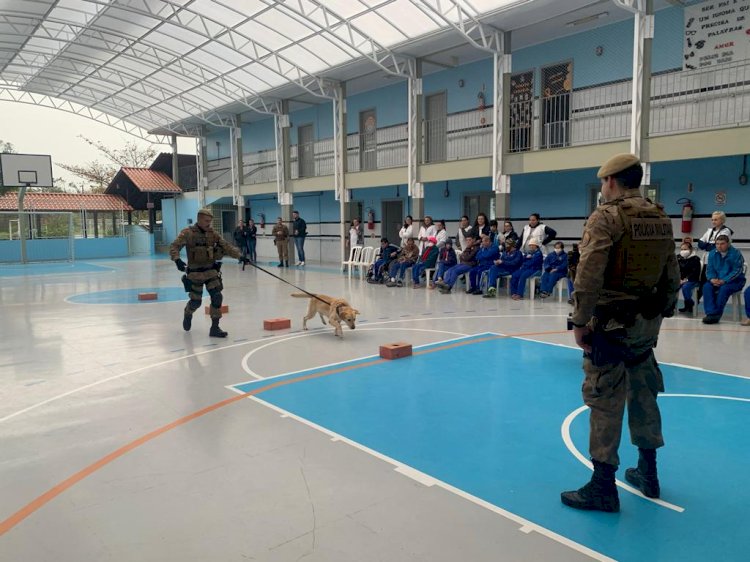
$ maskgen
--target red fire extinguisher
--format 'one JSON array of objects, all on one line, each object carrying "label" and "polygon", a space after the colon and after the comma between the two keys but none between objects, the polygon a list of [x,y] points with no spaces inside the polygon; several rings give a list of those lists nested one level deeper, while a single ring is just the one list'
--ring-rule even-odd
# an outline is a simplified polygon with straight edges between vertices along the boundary
[{"label": "red fire extinguisher", "polygon": [[367,222],[368,230],[374,230],[375,228],[375,220],[374,211],[370,208],[367,213]]},{"label": "red fire extinguisher", "polygon": [[682,209],[682,214],[681,233],[690,233],[692,230],[692,222],[694,210],[691,200],[686,198],[683,198],[677,201],[677,203],[684,203]]}]

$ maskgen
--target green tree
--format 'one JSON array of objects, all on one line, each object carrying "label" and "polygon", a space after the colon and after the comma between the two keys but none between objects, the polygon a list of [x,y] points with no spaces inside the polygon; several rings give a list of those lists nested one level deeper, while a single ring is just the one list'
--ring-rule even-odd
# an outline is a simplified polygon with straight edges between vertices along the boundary
[{"label": "green tree", "polygon": [[0,153],[13,153],[17,152],[13,144],[9,142],[4,141],[0,138]]},{"label": "green tree", "polygon": [[84,184],[87,192],[102,193],[121,167],[130,167],[143,168],[149,166],[158,153],[153,147],[143,148],[133,141],[126,142],[124,147],[118,148],[111,148],[105,145],[100,141],[95,141],[84,136],[79,135],[85,142],[97,149],[103,158],[103,162],[98,159],[82,165],[57,164],[62,168],[83,180],[82,187]]}]

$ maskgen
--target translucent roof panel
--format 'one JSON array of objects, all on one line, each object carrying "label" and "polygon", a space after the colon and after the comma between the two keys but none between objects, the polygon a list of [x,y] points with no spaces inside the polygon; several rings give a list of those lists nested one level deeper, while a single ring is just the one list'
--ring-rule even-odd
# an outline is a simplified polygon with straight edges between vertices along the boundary
[{"label": "translucent roof panel", "polygon": [[[404,45],[417,38],[449,27],[444,18],[455,21],[460,17],[452,2],[422,3],[418,0],[0,0],[0,84],[23,91],[53,95],[72,102],[80,103],[142,126],[165,129],[186,118],[198,123],[217,109],[261,95],[269,96],[276,87],[295,85],[300,91],[315,87],[314,75],[330,75],[331,69],[346,62],[371,58],[374,53]],[[476,18],[499,9],[536,0],[456,0],[467,14]],[[436,15],[427,4],[446,11]]]}]

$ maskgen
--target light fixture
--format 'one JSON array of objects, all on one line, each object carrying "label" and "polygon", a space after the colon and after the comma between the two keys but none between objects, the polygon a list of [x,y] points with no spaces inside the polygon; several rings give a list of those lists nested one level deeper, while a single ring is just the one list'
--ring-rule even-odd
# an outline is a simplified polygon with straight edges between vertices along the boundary
[{"label": "light fixture", "polygon": [[609,12],[605,11],[589,16],[583,17],[579,19],[565,23],[567,27],[574,27],[595,21],[603,18],[608,16]]}]

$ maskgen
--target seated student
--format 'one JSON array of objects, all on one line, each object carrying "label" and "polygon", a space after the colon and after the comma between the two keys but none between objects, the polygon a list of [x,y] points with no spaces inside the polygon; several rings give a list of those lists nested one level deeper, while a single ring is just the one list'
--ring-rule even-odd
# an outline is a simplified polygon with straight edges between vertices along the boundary
[{"label": "seated student", "polygon": [[480,247],[474,244],[475,241],[472,235],[466,235],[465,240],[466,246],[458,258],[459,262],[454,266],[446,270],[443,281],[435,281],[441,293],[445,294],[450,293],[453,286],[459,276],[467,272],[477,264],[476,259],[476,255]]},{"label": "seated student", "polygon": [[436,269],[433,276],[433,279],[428,288],[430,289],[434,289],[437,281],[442,281],[443,279],[444,272],[457,264],[457,256],[453,246],[453,241],[449,237],[445,242],[444,247],[440,249],[436,264]]},{"label": "seated student", "polygon": [[554,244],[554,251],[549,253],[545,258],[543,264],[543,271],[540,284],[540,297],[545,298],[551,295],[558,281],[567,276],[568,268],[568,257],[564,250],[564,243],[559,241]]},{"label": "seated student", "polygon": [[568,259],[568,277],[567,281],[568,285],[568,304],[573,304],[573,300],[572,296],[574,291],[574,282],[578,264],[580,260],[580,254],[578,244],[574,243],[572,247],[572,250],[567,253]]},{"label": "seated student", "polygon": [[430,236],[427,241],[427,245],[419,260],[412,268],[412,272],[413,288],[420,288],[420,277],[426,269],[434,268],[439,253],[437,236]]},{"label": "seated student", "polygon": [[684,300],[684,307],[679,309],[680,313],[692,314],[694,305],[692,298],[693,289],[699,284],[701,269],[701,263],[700,259],[694,251],[691,244],[687,242],[683,242],[680,248],[680,252],[677,258],[680,270],[680,286]]},{"label": "seated student", "polygon": [[469,271],[469,284],[467,288],[466,293],[478,295],[482,295],[482,290],[480,286],[481,277],[484,272],[490,269],[496,259],[500,257],[498,247],[492,244],[491,236],[482,235],[479,249],[476,255],[477,266],[472,267]]},{"label": "seated student", "polygon": [[725,235],[719,235],[715,240],[715,249],[710,251],[707,264],[707,281],[703,287],[704,308],[706,315],[701,322],[705,324],[715,324],[720,321],[725,306],[732,294],[741,291],[745,284],[746,279],[743,273],[744,258],[740,252],[730,244],[729,237]]},{"label": "seated student", "polygon": [[511,275],[520,268],[523,260],[523,255],[517,248],[517,239],[506,238],[504,245],[505,249],[495,261],[488,271],[488,286],[486,298],[491,298],[496,296],[496,285],[498,278]]},{"label": "seated student", "polygon": [[750,326],[750,285],[745,290],[743,294],[745,309],[746,318],[740,322],[742,326]]},{"label": "seated student", "polygon": [[541,242],[537,238],[533,238],[528,241],[527,245],[529,249],[524,255],[521,267],[511,276],[511,298],[514,300],[521,300],[524,294],[526,281],[533,276],[538,276],[541,274],[544,257],[540,248]]},{"label": "seated student", "polygon": [[380,254],[377,260],[373,263],[367,276],[367,281],[370,283],[382,283],[384,276],[384,272],[387,272],[389,263],[397,257],[400,250],[399,247],[389,243],[388,239],[385,237],[381,237],[381,243]]},{"label": "seated student", "polygon": [[402,249],[397,259],[393,260],[389,266],[389,274],[390,280],[386,282],[386,286],[391,287],[397,286],[399,287],[403,286],[403,280],[407,269],[415,264],[419,258],[419,248],[415,242],[415,238],[410,238]]}]

